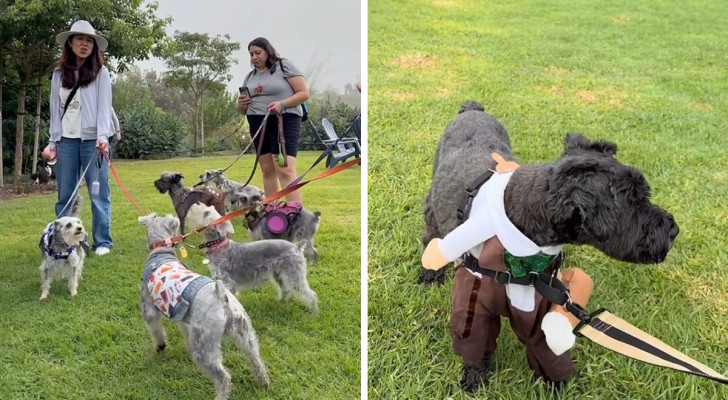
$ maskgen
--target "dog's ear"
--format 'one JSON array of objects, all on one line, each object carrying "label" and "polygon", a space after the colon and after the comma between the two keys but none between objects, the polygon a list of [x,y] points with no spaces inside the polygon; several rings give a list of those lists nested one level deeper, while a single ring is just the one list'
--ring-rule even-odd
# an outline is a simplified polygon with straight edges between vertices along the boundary
[{"label": "dog's ear", "polygon": [[592,141],[580,134],[576,133],[569,133],[565,136],[564,143],[564,147],[562,156],[579,154],[585,152],[590,152],[599,155],[613,157],[617,152],[617,146],[615,143],[603,140]]},{"label": "dog's ear", "polygon": [[579,237],[586,233],[597,240],[607,240],[617,221],[619,208],[614,195],[612,186],[614,174],[602,159],[585,156],[571,158],[566,162],[558,166],[553,173],[549,186],[555,189],[549,205],[554,211],[554,224],[567,235],[570,240],[580,243]]},{"label": "dog's ear", "polygon": [[181,182],[181,180],[185,177],[180,173],[174,173],[172,176],[172,181],[173,183],[177,183]]},{"label": "dog's ear", "polygon": [[151,213],[150,215],[138,217],[138,224],[141,225],[150,226],[151,222],[156,218],[156,213]]},{"label": "dog's ear", "polygon": [[166,214],[164,218],[165,218],[165,222],[171,229],[174,234],[178,234],[180,226],[180,219],[170,214]]}]

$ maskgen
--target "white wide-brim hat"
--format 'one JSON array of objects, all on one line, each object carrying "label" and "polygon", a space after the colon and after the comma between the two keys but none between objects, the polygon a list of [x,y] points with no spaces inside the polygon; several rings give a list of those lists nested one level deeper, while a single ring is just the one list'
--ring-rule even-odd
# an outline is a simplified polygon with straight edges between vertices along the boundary
[{"label": "white wide-brim hat", "polygon": [[60,33],[56,37],[56,42],[63,46],[70,36],[77,34],[81,34],[90,36],[94,38],[99,51],[105,51],[108,45],[108,41],[103,37],[97,35],[95,30],[91,24],[87,21],[83,20],[79,20],[74,23],[69,31]]}]

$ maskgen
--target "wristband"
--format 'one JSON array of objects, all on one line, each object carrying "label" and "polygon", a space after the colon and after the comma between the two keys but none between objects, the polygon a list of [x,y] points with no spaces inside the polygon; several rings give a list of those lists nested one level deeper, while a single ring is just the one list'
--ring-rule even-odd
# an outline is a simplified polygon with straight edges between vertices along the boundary
[{"label": "wristband", "polygon": [[285,105],[284,101],[280,101],[281,109],[281,110],[285,109]]}]

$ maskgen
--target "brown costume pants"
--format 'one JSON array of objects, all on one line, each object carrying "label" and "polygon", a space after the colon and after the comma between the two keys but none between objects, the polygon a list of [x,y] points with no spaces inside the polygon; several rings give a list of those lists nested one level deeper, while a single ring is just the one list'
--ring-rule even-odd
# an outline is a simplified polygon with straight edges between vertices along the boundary
[{"label": "brown costume pants", "polygon": [[497,338],[500,332],[501,322],[500,317],[507,317],[518,338],[526,347],[528,363],[535,376],[558,382],[567,380],[577,372],[569,351],[557,357],[548,347],[540,324],[543,317],[549,310],[551,303],[536,292],[535,309],[530,312],[525,312],[512,307],[506,294],[506,287],[486,276],[479,280],[464,267],[459,267],[456,272],[452,293],[453,303],[451,325],[451,334],[455,353],[462,357],[465,363],[470,366],[475,366],[480,364],[485,354],[495,351]]}]

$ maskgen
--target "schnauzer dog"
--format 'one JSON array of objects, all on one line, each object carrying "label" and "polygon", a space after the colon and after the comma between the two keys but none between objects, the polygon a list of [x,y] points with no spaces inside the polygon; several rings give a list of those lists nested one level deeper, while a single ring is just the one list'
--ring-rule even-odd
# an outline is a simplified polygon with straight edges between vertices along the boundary
[{"label": "schnauzer dog", "polygon": [[178,172],[164,172],[159,179],[155,180],[154,184],[158,191],[163,194],[168,192],[181,224],[181,233],[185,235],[185,221],[190,206],[198,202],[208,205],[214,206],[221,215],[225,215],[225,194],[206,186],[202,186],[195,188],[186,188],[181,182],[184,176]]},{"label": "schnauzer dog", "polygon": [[245,354],[258,385],[262,387],[268,386],[270,382],[268,371],[260,357],[258,339],[250,319],[243,307],[234,295],[227,290],[221,282],[190,272],[177,258],[174,250],[163,241],[178,234],[179,220],[171,215],[161,217],[151,214],[139,219],[139,224],[147,226],[147,244],[150,251],[143,271],[140,296],[142,317],[150,332],[154,346],[158,352],[166,348],[166,333],[162,323],[162,315],[169,317],[179,326],[186,343],[188,352],[198,367],[208,375],[214,383],[217,393],[216,400],[226,400],[231,390],[231,377],[223,365],[221,343],[224,336],[230,336],[239,350]]},{"label": "schnauzer dog", "polygon": [[252,185],[244,185],[238,182],[230,180],[223,174],[221,170],[208,170],[200,176],[200,180],[205,183],[212,182],[216,185],[217,189],[221,190],[225,195],[226,211],[230,212],[252,205],[259,203],[264,199],[264,192]]},{"label": "schnauzer dog", "polygon": [[71,296],[76,296],[78,285],[82,275],[84,260],[89,251],[88,244],[88,237],[82,222],[78,217],[80,213],[80,196],[76,196],[73,200],[69,211],[66,216],[59,218],[48,224],[43,232],[39,245],[43,258],[40,266],[41,284],[42,292],[39,300],[45,299],[48,295],[52,282],[57,279],[68,278],[68,286]]},{"label": "schnauzer dog", "polygon": [[[227,222],[206,228],[202,232],[207,242],[202,246],[207,247],[208,266],[214,278],[222,280],[230,291],[235,292],[259,286],[267,281],[273,282],[279,290],[281,302],[293,295],[303,301],[308,309],[314,314],[318,314],[318,302],[316,293],[310,289],[307,279],[307,268],[303,250],[306,245],[305,240],[294,244],[288,241],[272,239],[245,243],[234,242],[227,237],[234,232],[232,224]],[[221,217],[213,207],[196,204],[189,209],[190,224],[195,228],[204,227]]]},{"label": "schnauzer dog", "polygon": [[[592,141],[579,134],[566,134],[562,155],[555,162],[522,166],[513,172],[505,189],[503,200],[506,215],[518,231],[540,247],[568,244],[591,245],[614,259],[640,264],[660,263],[665,259],[679,231],[671,214],[650,202],[650,188],[640,170],[622,164],[615,158],[617,145],[607,141]],[[496,167],[490,155],[497,152],[505,160],[514,161],[509,138],[503,126],[476,102],[468,101],[461,106],[459,115],[447,126],[435,154],[432,183],[424,205],[425,226],[422,240],[425,247],[433,239],[444,237],[458,226],[458,210],[467,200],[466,190],[477,178]],[[490,351],[484,354],[479,351],[477,355],[471,354],[471,362],[464,364],[461,385],[465,390],[474,391],[487,381],[493,355]],[[420,276],[421,283],[443,283],[444,270],[429,270],[422,268]],[[529,363],[536,374],[555,384],[562,384],[559,379],[550,379],[548,374],[537,373],[529,350]],[[453,330],[453,340],[464,340],[459,333]],[[462,357],[468,350],[456,349]]]}]

